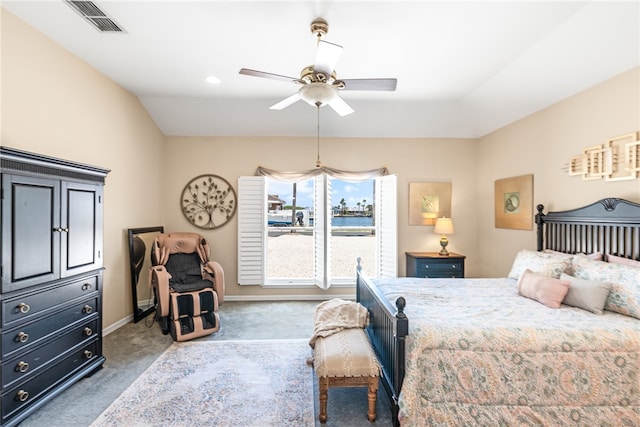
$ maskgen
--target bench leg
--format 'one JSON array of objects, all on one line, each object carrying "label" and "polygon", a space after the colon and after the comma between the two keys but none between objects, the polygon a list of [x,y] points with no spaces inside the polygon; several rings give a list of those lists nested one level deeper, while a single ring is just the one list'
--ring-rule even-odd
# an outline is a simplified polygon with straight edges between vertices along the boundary
[{"label": "bench leg", "polygon": [[378,377],[372,377],[369,379],[368,390],[368,414],[367,414],[369,422],[374,422],[376,419],[376,404],[378,384]]},{"label": "bench leg", "polygon": [[319,420],[321,423],[325,423],[327,419],[327,406],[328,394],[329,382],[327,377],[323,378],[319,378],[319,402],[320,406],[319,411]]}]

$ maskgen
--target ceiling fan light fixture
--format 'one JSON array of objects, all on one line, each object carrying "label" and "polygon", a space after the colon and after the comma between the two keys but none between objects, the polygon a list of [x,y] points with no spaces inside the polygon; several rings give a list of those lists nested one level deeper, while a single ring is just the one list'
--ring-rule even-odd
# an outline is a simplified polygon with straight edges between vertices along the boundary
[{"label": "ceiling fan light fixture", "polygon": [[332,85],[324,83],[310,83],[302,86],[299,90],[300,98],[309,104],[315,106],[319,103],[321,105],[325,105],[331,102],[337,95],[337,89]]}]

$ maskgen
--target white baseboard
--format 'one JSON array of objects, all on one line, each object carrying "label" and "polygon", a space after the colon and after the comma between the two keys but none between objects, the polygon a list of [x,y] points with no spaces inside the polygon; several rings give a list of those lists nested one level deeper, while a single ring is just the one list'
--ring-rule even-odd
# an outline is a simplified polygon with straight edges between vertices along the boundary
[{"label": "white baseboard", "polygon": [[[225,301],[249,302],[270,301],[280,301],[284,302],[289,301],[321,301],[336,298],[348,300],[355,300],[355,294],[348,294],[340,295],[336,294],[331,296],[321,295],[275,295],[265,296],[253,295],[247,296],[235,295],[225,295]],[[133,321],[133,315],[131,314],[103,329],[103,336],[105,336],[128,323]]]},{"label": "white baseboard", "polygon": [[113,332],[128,323],[132,321],[133,321],[133,314],[132,314],[112,324],[106,328],[103,328],[103,336],[105,336],[112,332]]},{"label": "white baseboard", "polygon": [[289,301],[321,301],[336,298],[348,300],[355,300],[355,294],[350,294],[340,295],[336,294],[328,296],[326,295],[271,295],[267,296],[253,295],[244,296],[240,295],[225,295],[224,300],[227,301],[252,301],[256,302],[263,301],[280,301],[284,302]]}]

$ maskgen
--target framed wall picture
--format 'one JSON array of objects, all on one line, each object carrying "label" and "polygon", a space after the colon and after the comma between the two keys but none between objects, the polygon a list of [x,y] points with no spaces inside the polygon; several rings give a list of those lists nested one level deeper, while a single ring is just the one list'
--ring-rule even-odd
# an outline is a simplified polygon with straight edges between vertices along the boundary
[{"label": "framed wall picture", "polygon": [[510,178],[501,179],[495,181],[495,227],[512,229],[531,230],[533,227],[533,175],[529,174]]},{"label": "framed wall picture", "polygon": [[409,183],[409,225],[435,225],[437,217],[451,217],[451,199],[452,187],[451,183],[437,182],[433,183]]}]

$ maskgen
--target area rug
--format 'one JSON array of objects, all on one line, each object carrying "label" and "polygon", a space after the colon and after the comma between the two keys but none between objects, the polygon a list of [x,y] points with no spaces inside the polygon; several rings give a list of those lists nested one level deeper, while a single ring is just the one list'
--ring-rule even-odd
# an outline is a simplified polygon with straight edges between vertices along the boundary
[{"label": "area rug", "polygon": [[314,426],[314,410],[313,369],[305,362],[311,351],[307,339],[297,340],[230,341],[195,341],[174,343],[93,422],[92,427],[121,426],[216,426],[221,427]]}]

